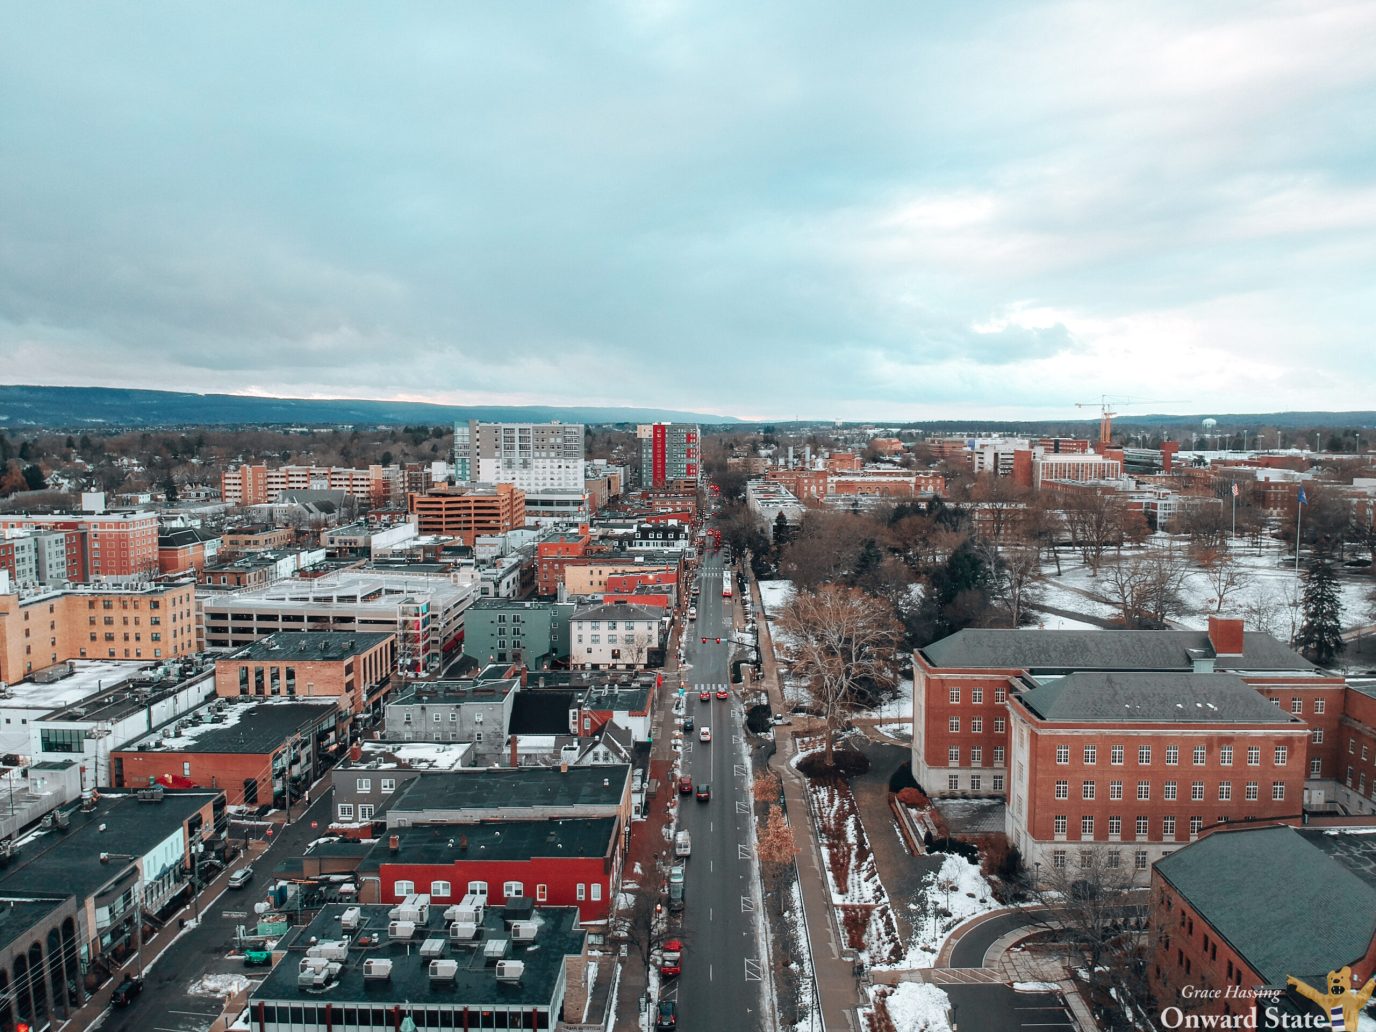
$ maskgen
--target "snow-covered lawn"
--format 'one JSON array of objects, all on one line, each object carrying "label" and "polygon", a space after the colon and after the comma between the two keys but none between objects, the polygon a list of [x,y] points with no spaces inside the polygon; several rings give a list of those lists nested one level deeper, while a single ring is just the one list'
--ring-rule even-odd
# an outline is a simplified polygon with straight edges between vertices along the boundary
[{"label": "snow-covered lawn", "polygon": [[785,579],[778,580],[764,580],[757,582],[766,615],[770,617],[775,617],[786,607],[794,592],[792,581]]},{"label": "snow-covered lawn", "polygon": [[949,996],[938,987],[929,983],[905,982],[893,988],[879,987],[874,990],[875,1008],[886,1010],[894,1028],[904,1032],[951,1032],[950,1018],[951,1010]]},{"label": "snow-covered lawn", "polygon": [[960,856],[951,854],[944,858],[941,868],[926,880],[919,894],[913,921],[913,939],[905,955],[897,962],[880,966],[895,968],[932,967],[944,941],[952,930],[967,919],[1001,908],[978,867]]}]

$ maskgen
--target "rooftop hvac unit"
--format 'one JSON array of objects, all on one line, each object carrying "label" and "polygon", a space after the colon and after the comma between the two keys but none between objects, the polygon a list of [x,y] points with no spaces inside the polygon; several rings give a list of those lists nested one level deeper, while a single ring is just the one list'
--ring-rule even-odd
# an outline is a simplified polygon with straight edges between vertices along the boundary
[{"label": "rooftop hvac unit", "polygon": [[308,948],[306,954],[307,958],[323,958],[329,961],[343,961],[347,959],[348,953],[348,940],[343,940],[321,942]]},{"label": "rooftop hvac unit", "polygon": [[407,920],[398,920],[389,922],[388,931],[388,935],[391,940],[409,940],[413,937],[416,927],[415,922]]},{"label": "rooftop hvac unit", "polygon": [[361,920],[361,907],[354,906],[346,909],[341,916],[341,928],[346,931],[358,930]]},{"label": "rooftop hvac unit", "polygon": [[429,977],[432,981],[447,980],[451,981],[456,978],[458,967],[457,961],[451,960],[437,959],[430,962],[428,970]]},{"label": "rooftop hvac unit", "polygon": [[485,962],[498,961],[506,956],[509,940],[502,938],[493,938],[483,943],[483,956]]},{"label": "rooftop hvac unit", "polygon": [[371,958],[364,961],[363,968],[363,976],[366,981],[378,981],[390,979],[393,962],[392,960],[383,958]]},{"label": "rooftop hvac unit", "polygon": [[461,913],[461,908],[457,903],[446,908],[443,913],[443,917],[446,922],[452,922],[460,919]]},{"label": "rooftop hvac unit", "polygon": [[467,923],[482,924],[484,915],[484,907],[480,904],[468,903],[466,897],[465,902],[454,908],[455,912],[453,920]]},{"label": "rooftop hvac unit", "polygon": [[299,971],[303,974],[309,971],[313,972],[325,970],[330,962],[324,956],[314,955],[307,955],[301,959],[299,966]]},{"label": "rooftop hvac unit", "polygon": [[520,943],[534,941],[538,928],[537,922],[531,921],[516,921],[511,924],[511,941]]},{"label": "rooftop hvac unit", "polygon": [[434,958],[443,956],[446,944],[445,940],[441,938],[428,938],[421,944],[420,951],[421,958]]},{"label": "rooftop hvac unit", "polygon": [[457,921],[450,926],[449,935],[451,940],[458,942],[467,942],[472,940],[476,935],[478,926],[472,922]]},{"label": "rooftop hvac unit", "polygon": [[515,982],[521,979],[524,969],[524,962],[519,960],[502,960],[497,962],[496,969],[496,977],[498,981]]}]

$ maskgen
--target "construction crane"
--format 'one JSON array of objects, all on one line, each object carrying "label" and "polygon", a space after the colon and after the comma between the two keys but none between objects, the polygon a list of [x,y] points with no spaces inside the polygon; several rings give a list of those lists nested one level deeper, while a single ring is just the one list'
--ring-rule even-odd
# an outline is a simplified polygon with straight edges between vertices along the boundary
[{"label": "construction crane", "polygon": [[[1110,409],[1110,396],[1102,395],[1099,403],[1076,403],[1076,408],[1099,408],[1101,413],[1099,431],[1098,446],[1100,450],[1110,445],[1111,441],[1112,421],[1119,413]],[[1118,403],[1128,405],[1159,404],[1178,404],[1185,403],[1178,400],[1147,400],[1119,398]]]}]

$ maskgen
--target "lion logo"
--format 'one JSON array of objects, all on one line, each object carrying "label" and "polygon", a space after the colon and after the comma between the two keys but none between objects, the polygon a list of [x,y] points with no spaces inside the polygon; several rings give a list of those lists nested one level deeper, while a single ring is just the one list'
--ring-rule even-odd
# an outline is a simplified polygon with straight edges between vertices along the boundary
[{"label": "lion logo", "polygon": [[1345,966],[1338,970],[1330,971],[1327,976],[1327,992],[1321,991],[1292,976],[1287,978],[1287,984],[1293,987],[1302,996],[1314,1002],[1328,1014],[1331,1028],[1335,1032],[1356,1032],[1358,1025],[1358,1016],[1376,989],[1376,974],[1359,990],[1352,989],[1352,972],[1350,967]]}]

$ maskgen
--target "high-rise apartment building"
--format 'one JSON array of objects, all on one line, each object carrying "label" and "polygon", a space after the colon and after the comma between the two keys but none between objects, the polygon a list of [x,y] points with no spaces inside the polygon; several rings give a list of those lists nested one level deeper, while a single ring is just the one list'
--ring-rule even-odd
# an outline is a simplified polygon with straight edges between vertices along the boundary
[{"label": "high-rise apartment building", "polygon": [[107,513],[8,514],[0,517],[0,532],[8,530],[46,530],[63,532],[69,535],[66,550],[67,578],[73,580],[135,580],[158,575],[158,520],[156,512],[130,511]]},{"label": "high-rise apartment building", "polygon": [[466,423],[456,423],[454,449],[455,479],[460,483],[511,483],[528,495],[559,491],[576,492],[580,497],[585,488],[584,472],[585,427],[581,424],[549,423],[487,423],[471,420]]},{"label": "high-rise apartment building", "polygon": [[365,505],[381,505],[401,500],[404,478],[398,466],[372,465],[366,468],[323,467],[298,465],[274,467],[244,464],[236,468],[226,468],[221,474],[221,492],[223,501],[230,506],[247,506],[277,502],[286,491],[319,490],[342,491]]},{"label": "high-rise apartment building", "polygon": [[637,431],[642,453],[641,486],[650,487],[690,484],[695,488],[699,481],[701,465],[700,430],[698,424],[672,423],[639,424]]}]

